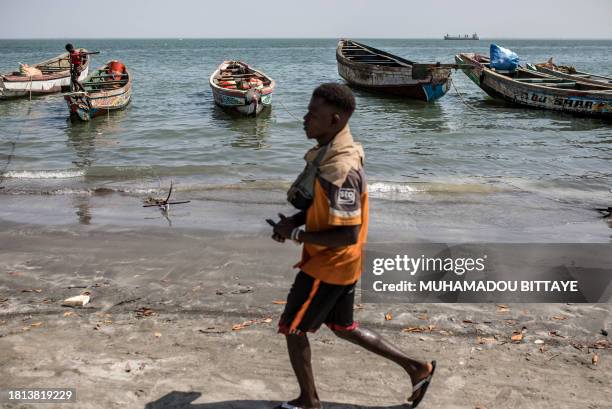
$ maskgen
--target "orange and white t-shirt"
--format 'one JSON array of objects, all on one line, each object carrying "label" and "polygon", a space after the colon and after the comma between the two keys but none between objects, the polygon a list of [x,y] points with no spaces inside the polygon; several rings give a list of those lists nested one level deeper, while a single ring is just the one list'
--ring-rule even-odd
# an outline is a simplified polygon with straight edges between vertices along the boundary
[{"label": "orange and white t-shirt", "polygon": [[[352,284],[360,278],[362,267],[362,252],[365,246],[368,228],[368,202],[367,185],[363,166],[363,152],[360,146],[354,143],[347,127],[335,137],[321,163],[320,172],[315,181],[313,202],[307,211],[305,228],[307,232],[325,231],[340,226],[361,226],[357,242],[348,246],[333,248],[312,244],[304,243],[301,260],[296,266],[309,275],[326,283],[341,285]],[[352,143],[358,149],[349,149]],[[355,155],[359,155],[356,160]]]}]

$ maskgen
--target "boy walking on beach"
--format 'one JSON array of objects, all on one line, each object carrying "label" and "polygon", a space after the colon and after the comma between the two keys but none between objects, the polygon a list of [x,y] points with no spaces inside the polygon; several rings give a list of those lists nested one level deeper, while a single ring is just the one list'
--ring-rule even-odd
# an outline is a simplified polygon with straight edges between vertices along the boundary
[{"label": "boy walking on beach", "polygon": [[[318,409],[322,407],[316,390],[311,363],[311,351],[306,333],[314,332],[324,323],[339,337],[395,362],[408,373],[413,386],[409,400],[415,408],[424,397],[435,369],[435,361],[428,363],[413,360],[372,330],[361,328],[353,319],[353,308],[356,284],[361,275],[362,253],[366,240],[368,224],[368,198],[366,181],[363,167],[364,155],[361,145],[353,141],[348,122],[355,108],[355,99],[350,89],[343,85],[331,83],[321,85],[314,91],[304,119],[304,129],[308,138],[318,141],[317,146],[307,152],[305,158],[310,164],[300,176],[302,186],[288,193],[290,197],[304,196],[292,203],[301,203],[302,211],[290,217],[280,215],[280,221],[273,227],[275,240],[291,239],[303,244],[302,259],[296,266],[300,268],[288,296],[286,306],[279,322],[279,333],[285,334],[290,361],[300,387],[300,396],[277,407],[284,409]],[[309,171],[315,179],[308,190]]]}]

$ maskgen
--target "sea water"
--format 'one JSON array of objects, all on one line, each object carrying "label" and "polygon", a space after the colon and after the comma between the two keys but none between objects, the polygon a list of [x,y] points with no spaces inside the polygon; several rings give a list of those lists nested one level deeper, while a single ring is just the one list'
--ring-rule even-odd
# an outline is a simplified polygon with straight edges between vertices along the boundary
[{"label": "sea water", "polygon": [[[145,223],[166,223],[161,217],[147,218],[130,207],[130,217],[122,217],[109,203],[94,197],[119,197],[134,204],[149,196],[164,197],[172,181],[176,200],[193,200],[174,215],[174,225],[237,229],[266,225],[256,214],[237,221],[246,208],[285,208],[284,191],[303,166],[303,154],[314,143],[306,139],[301,122],[314,87],[324,82],[340,82],[335,59],[336,39],[220,39],[69,40],[77,46],[101,52],[93,57],[92,69],[114,58],[124,62],[133,76],[132,102],[126,110],[86,123],[71,123],[62,94],[0,102],[0,214],[1,219],[24,222],[53,220],[53,215],[66,213],[61,222],[128,224],[135,219]],[[386,239],[416,238],[439,241],[610,241],[610,229],[594,208],[612,206],[612,125],[601,120],[511,106],[490,98],[460,71],[452,72],[453,86],[446,96],[430,104],[356,91],[357,109],[350,123],[355,139],[364,145],[372,208],[371,236]],[[556,63],[603,75],[612,75],[612,41],[520,40],[446,41],[442,40],[374,39],[361,41],[414,61],[452,63],[457,52],[488,52],[490,41],[511,49],[525,62],[538,63],[554,57]],[[272,109],[256,118],[235,118],[214,105],[208,78],[223,60],[240,59],[269,74],[276,82]],[[18,62],[34,63],[61,53],[66,40],[0,40],[0,72],[18,70]]]}]

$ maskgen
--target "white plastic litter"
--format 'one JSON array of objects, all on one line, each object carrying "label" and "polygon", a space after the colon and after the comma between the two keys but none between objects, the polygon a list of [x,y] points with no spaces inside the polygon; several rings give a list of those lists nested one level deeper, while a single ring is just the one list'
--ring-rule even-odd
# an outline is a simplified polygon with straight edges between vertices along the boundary
[{"label": "white plastic litter", "polygon": [[64,306],[77,307],[81,307],[86,305],[90,300],[90,296],[85,294],[84,294],[76,296],[72,297],[71,297],[64,300],[62,304]]}]

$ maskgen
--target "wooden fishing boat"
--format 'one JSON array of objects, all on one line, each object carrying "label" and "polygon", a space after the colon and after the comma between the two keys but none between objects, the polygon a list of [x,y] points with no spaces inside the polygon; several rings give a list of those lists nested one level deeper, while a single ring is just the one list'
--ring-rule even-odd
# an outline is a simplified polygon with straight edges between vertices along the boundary
[{"label": "wooden fishing boat", "polygon": [[336,57],[339,75],[350,85],[372,91],[426,101],[433,101],[443,96],[449,90],[451,70],[455,65],[433,64],[419,64],[351,40],[339,40],[336,52]]},{"label": "wooden fishing boat", "polygon": [[233,110],[245,115],[256,116],[265,108],[271,106],[272,100],[272,95],[275,85],[275,81],[264,73],[251,67],[245,63],[240,61],[224,61],[213,73],[209,80],[215,103],[225,109]]},{"label": "wooden fishing boat", "polygon": [[[16,72],[5,73],[0,75],[0,99],[5,99],[54,93],[62,91],[66,91],[70,89],[70,65],[68,53],[64,53],[53,58],[46,60],[35,65],[33,67],[40,70],[40,75],[29,76]],[[78,79],[82,80],[87,77],[90,63],[90,58],[88,54],[84,54],[83,69]],[[80,52],[87,53],[86,49],[79,49]]]},{"label": "wooden fishing boat", "polygon": [[559,66],[553,63],[552,58],[547,62],[535,64],[536,65],[528,64],[527,63],[526,68],[557,77],[562,78],[599,85],[605,85],[612,88],[612,77],[608,77],[589,73],[577,70],[573,67],[563,66]]},{"label": "wooden fishing boat", "polygon": [[583,82],[571,79],[560,78],[520,67],[516,71],[510,72],[491,69],[488,57],[472,53],[463,53],[455,56],[456,61],[467,76],[484,91],[492,97],[502,99],[511,103],[534,108],[546,109],[565,112],[577,115],[608,118],[612,118],[612,89],[608,86]]},{"label": "wooden fishing boat", "polygon": [[128,105],[131,99],[131,95],[132,83],[131,76],[124,64],[119,61],[114,60],[109,62],[88,76],[81,84],[86,91],[81,91],[68,93],[64,96],[70,110],[71,118],[87,121],[96,117],[109,114],[111,112],[123,109]]}]

